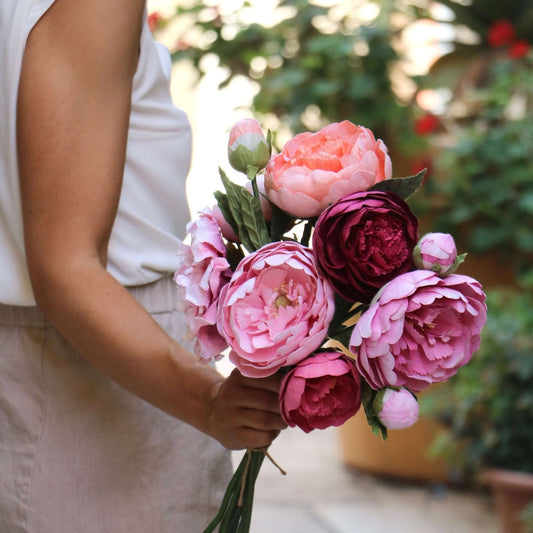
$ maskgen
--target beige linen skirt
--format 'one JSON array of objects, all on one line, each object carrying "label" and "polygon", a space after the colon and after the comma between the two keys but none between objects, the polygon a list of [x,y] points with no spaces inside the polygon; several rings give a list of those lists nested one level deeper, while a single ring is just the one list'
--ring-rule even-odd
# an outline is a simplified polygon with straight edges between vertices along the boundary
[{"label": "beige linen skirt", "polygon": [[[189,426],[176,420],[126,391],[92,368],[79,354],[72,350],[36,309],[0,305],[0,533],[200,533],[215,514],[231,473],[230,454],[220,444]],[[177,310],[174,286],[170,277],[153,284],[129,289],[170,335],[180,342],[184,327],[181,312]]]}]

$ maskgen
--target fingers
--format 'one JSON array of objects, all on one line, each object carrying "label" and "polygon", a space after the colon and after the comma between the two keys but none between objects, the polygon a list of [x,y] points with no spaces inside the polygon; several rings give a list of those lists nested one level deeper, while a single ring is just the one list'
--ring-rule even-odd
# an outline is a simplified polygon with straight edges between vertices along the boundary
[{"label": "fingers", "polygon": [[248,378],[241,375],[238,371],[234,371],[218,388],[213,403],[213,410],[211,418],[214,428],[212,434],[227,447],[231,449],[251,448],[268,446],[286,426],[281,416],[278,396],[281,379],[278,375],[267,378]]}]

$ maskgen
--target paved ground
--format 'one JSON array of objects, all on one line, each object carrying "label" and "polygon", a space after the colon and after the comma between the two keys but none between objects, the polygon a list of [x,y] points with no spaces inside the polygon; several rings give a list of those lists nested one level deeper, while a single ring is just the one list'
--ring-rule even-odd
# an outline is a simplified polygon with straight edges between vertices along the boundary
[{"label": "paved ground", "polygon": [[[307,435],[296,429],[285,430],[271,447],[271,454],[288,473],[284,477],[265,459],[256,487],[256,493],[251,533],[494,533],[498,532],[491,500],[487,496],[448,488],[441,485],[417,485],[388,481],[353,471],[344,465],[340,454],[336,430],[315,431]],[[237,452],[233,458],[238,462],[242,456],[242,452]]]}]

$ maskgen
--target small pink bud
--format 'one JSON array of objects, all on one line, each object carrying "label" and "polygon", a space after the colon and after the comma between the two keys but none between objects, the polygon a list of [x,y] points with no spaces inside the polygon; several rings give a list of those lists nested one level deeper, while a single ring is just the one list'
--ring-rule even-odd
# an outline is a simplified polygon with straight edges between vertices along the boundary
[{"label": "small pink bud", "polygon": [[255,167],[257,171],[263,169],[268,164],[270,157],[270,148],[266,140],[259,124],[255,119],[248,118],[238,122],[231,128],[228,145],[228,155],[229,161],[233,168],[241,172],[248,173],[248,167]]},{"label": "small pink bud", "polygon": [[419,408],[416,398],[407,389],[403,388],[398,390],[390,388],[386,388],[379,392],[374,403],[374,408],[381,423],[388,429],[404,429],[410,427],[418,420]]},{"label": "small pink bud", "polygon": [[439,276],[445,276],[451,273],[457,265],[457,252],[455,243],[453,238],[450,234],[440,233],[428,233],[421,237],[416,246],[413,252],[413,259],[417,268],[436,272]]}]

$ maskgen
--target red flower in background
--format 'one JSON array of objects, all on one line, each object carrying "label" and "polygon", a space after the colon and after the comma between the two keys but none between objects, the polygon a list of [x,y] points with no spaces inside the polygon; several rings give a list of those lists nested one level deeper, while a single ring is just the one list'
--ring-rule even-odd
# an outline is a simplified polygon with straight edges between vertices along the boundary
[{"label": "red flower in background", "polygon": [[429,135],[437,130],[440,125],[439,119],[433,114],[427,113],[415,121],[414,128],[416,134],[420,136],[425,136]]},{"label": "red flower in background", "polygon": [[163,17],[160,13],[156,12],[153,12],[149,14],[147,18],[147,22],[149,27],[152,32],[158,29],[163,21]]},{"label": "red flower in background", "polygon": [[529,53],[531,46],[529,42],[524,39],[519,39],[514,41],[511,45],[509,49],[509,56],[514,59],[518,59],[525,56]]},{"label": "red flower in background", "polygon": [[515,35],[515,31],[514,27],[510,21],[502,19],[498,21],[491,25],[488,31],[488,36],[487,36],[489,45],[493,47],[499,47],[510,44],[514,39]]}]

